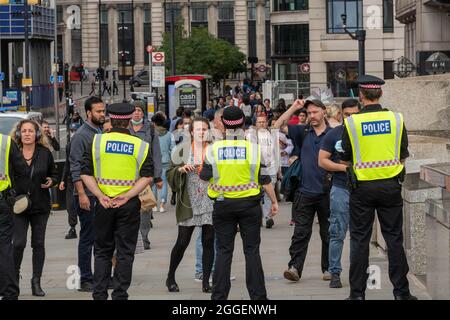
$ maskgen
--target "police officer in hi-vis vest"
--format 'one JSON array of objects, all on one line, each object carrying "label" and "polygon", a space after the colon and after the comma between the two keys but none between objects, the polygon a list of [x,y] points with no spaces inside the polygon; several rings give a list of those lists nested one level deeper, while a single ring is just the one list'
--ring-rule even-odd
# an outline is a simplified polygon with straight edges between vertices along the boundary
[{"label": "police officer in hi-vis vest", "polygon": [[383,108],[379,103],[382,92],[381,87],[385,81],[374,76],[364,75],[356,79],[359,86],[359,98],[364,108],[359,112],[345,119],[345,129],[342,138],[342,160],[351,162],[348,172],[349,180],[351,186],[350,205],[350,231],[352,242],[352,251],[350,269],[350,300],[364,300],[368,276],[369,258],[369,247],[376,210],[382,233],[388,248],[389,276],[394,288],[393,293],[396,300],[414,300],[418,299],[410,294],[407,276],[409,269],[403,245],[403,235],[402,231],[403,217],[402,213],[403,203],[401,192],[401,184],[404,174],[404,161],[409,155],[407,133],[405,128],[402,114],[393,112]]},{"label": "police officer in hi-vis vest", "polygon": [[153,163],[151,157],[148,144],[139,138],[130,135],[128,128],[133,113],[135,109],[133,105],[125,103],[112,104],[107,108],[113,129],[107,134],[96,134],[92,143],[91,151],[84,155],[84,163],[81,177],[86,186],[98,199],[94,221],[95,239],[95,254],[93,296],[94,300],[105,300],[109,297],[107,291],[112,265],[111,261],[115,249],[117,249],[117,264],[114,271],[113,284],[114,290],[111,295],[113,300],[123,300],[128,298],[127,291],[130,285],[132,276],[132,269],[140,222],[140,208],[141,204],[138,196],[151,181],[154,173]]},{"label": "police officer in hi-vis vest", "polygon": [[210,181],[208,192],[209,197],[214,199],[213,224],[217,242],[217,249],[214,274],[213,275],[213,290],[211,298],[215,300],[223,300],[227,299],[231,287],[230,276],[235,237],[239,226],[246,263],[246,283],[251,300],[263,300],[267,298],[263,271],[259,249],[260,241],[260,230],[262,215],[261,206],[262,186],[272,202],[271,217],[278,213],[278,204],[270,177],[262,172],[261,155],[259,146],[246,140],[244,134],[245,117],[241,109],[237,107],[227,107],[223,113],[222,120],[226,130],[226,136],[224,140],[218,141],[208,147],[205,163],[200,174],[201,180]]},{"label": "police officer in hi-vis vest", "polygon": [[23,156],[15,142],[8,136],[0,134],[0,294],[3,300],[17,300],[19,295],[19,283],[18,274],[15,270],[13,255],[13,249],[12,240],[14,223],[13,220],[13,208],[15,197],[14,190],[14,179],[27,179],[27,166]]}]

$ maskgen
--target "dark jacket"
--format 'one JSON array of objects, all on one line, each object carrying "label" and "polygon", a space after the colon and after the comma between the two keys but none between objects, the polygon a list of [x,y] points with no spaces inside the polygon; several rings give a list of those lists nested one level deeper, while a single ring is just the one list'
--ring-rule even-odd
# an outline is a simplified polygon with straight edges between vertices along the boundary
[{"label": "dark jacket", "polygon": [[[76,183],[77,181],[81,181],[81,168],[83,161],[83,154],[89,149],[92,144],[93,139],[95,134],[101,133],[101,130],[95,128],[87,122],[79,128],[73,137],[71,143],[70,158],[69,156],[70,166],[70,171],[72,178],[73,183]],[[94,195],[85,187],[85,191],[87,195],[92,197]],[[74,194],[77,195],[77,191],[74,187]]]},{"label": "dark jacket", "polygon": [[64,182],[66,185],[69,181],[71,184],[72,180],[70,172],[70,160],[69,162],[70,155],[70,151],[71,143],[69,140],[69,143],[67,143],[65,151],[66,151],[66,157],[64,166],[60,182]]},{"label": "dark jacket", "polygon": [[[31,195],[31,208],[23,213],[49,213],[51,208],[50,190],[41,188],[41,184],[45,184],[47,176],[52,179],[52,187],[58,183],[58,176],[53,157],[49,149],[40,145],[37,145],[31,162],[27,169],[27,175],[31,177],[31,184],[30,184],[28,179],[16,179],[16,192],[19,194],[24,194],[29,191]],[[31,172],[33,167],[35,167],[33,171],[31,176]]]},{"label": "dark jacket", "polygon": [[[171,161],[169,168],[166,173],[168,183],[173,191],[176,192],[177,201],[176,202],[176,215],[177,223],[187,220],[193,217],[193,213],[187,187],[187,175],[178,171],[179,168],[185,165],[185,163],[175,164]],[[190,146],[183,146],[186,148],[182,148],[182,145],[178,145],[175,150],[181,149],[179,153],[181,159],[183,156],[183,150],[189,150]]]}]

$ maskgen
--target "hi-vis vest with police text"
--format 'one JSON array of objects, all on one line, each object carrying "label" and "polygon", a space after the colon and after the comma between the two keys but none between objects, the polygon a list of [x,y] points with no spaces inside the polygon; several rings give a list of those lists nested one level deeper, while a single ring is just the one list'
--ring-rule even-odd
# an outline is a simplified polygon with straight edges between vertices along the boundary
[{"label": "hi-vis vest with police text", "polygon": [[353,157],[353,169],[359,181],[368,181],[392,178],[398,175],[403,170],[403,166],[400,160],[400,148],[403,130],[403,118],[401,114],[390,111],[381,111],[355,114],[345,120],[345,126],[349,136],[352,147]]},{"label": "hi-vis vest with police text", "polygon": [[208,147],[207,158],[213,169],[213,176],[208,187],[208,196],[212,198],[217,198],[222,195],[225,198],[244,198],[254,196],[260,194],[260,187],[258,181],[258,176],[260,168],[260,150],[258,145],[245,140],[221,140]]},{"label": "hi-vis vest with police text", "polygon": [[97,181],[100,190],[109,197],[114,197],[130,190],[139,178],[139,172],[141,167],[147,156],[149,148],[148,144],[144,141],[136,137],[120,133],[115,132],[104,134],[96,134],[93,141],[92,152],[94,168],[94,175]]},{"label": "hi-vis vest with police text", "polygon": [[0,192],[5,190],[9,188],[11,185],[11,181],[9,175],[9,157],[11,142],[11,138],[8,136],[1,134],[0,135]]}]

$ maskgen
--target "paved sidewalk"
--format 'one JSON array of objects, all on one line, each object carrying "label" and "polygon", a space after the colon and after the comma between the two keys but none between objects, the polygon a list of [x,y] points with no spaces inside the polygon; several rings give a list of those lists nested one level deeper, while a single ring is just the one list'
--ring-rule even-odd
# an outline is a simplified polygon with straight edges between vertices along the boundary
[{"label": "paved sidewalk", "polygon": [[[330,289],[327,282],[321,280],[320,259],[320,239],[318,231],[318,224],[315,224],[302,279],[297,283],[291,283],[283,278],[283,273],[289,260],[288,250],[293,229],[289,224],[291,205],[281,202],[280,212],[276,217],[274,229],[262,229],[261,254],[265,273],[268,298],[276,300],[294,299],[309,300],[343,300],[349,295],[348,277],[349,257],[348,241],[347,239],[343,256],[343,289]],[[135,256],[135,261],[132,285],[129,291],[130,299],[210,299],[210,295],[201,292],[201,283],[194,282],[195,248],[196,232],[194,235],[176,274],[176,280],[180,288],[180,293],[169,293],[164,285],[168,269],[170,253],[177,236],[177,229],[174,208],[168,204],[166,213],[156,213],[153,221],[154,227],[150,232],[151,250]],[[52,214],[49,220],[46,242],[47,253],[42,282],[42,286],[47,295],[44,299],[91,299],[91,294],[66,289],[66,282],[69,275],[65,273],[69,265],[77,265],[77,248],[78,240],[65,240],[64,236],[68,228],[66,211],[59,211]],[[238,300],[249,299],[245,284],[245,264],[241,240],[238,233],[231,273],[238,278],[233,282],[229,298]],[[392,299],[392,287],[388,279],[386,257],[375,248],[372,248],[370,263],[381,267],[381,290],[367,290],[367,299]],[[21,299],[39,299],[32,296],[30,287],[31,269],[31,255],[30,240],[28,240],[22,266]],[[411,292],[421,299],[430,299],[425,289],[413,276],[409,276]]]}]

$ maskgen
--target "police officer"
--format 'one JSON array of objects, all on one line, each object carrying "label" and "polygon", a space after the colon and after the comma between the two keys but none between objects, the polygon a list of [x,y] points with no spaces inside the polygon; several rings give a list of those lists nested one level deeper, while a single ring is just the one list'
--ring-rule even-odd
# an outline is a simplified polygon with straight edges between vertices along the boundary
[{"label": "police officer", "polygon": [[89,152],[84,155],[85,161],[81,176],[84,183],[98,199],[94,221],[95,239],[95,256],[93,294],[94,300],[106,300],[108,296],[107,289],[111,271],[111,261],[115,247],[117,250],[117,265],[114,271],[112,300],[125,300],[129,297],[127,291],[130,285],[132,276],[132,269],[140,222],[140,202],[138,195],[152,180],[154,170],[148,143],[131,135],[128,129],[132,115],[135,109],[133,105],[125,103],[115,103],[107,107],[113,129],[108,133],[95,135]]},{"label": "police officer", "polygon": [[14,193],[12,188],[14,187],[14,179],[26,179],[27,165],[16,143],[8,136],[0,134],[0,296],[3,296],[2,300],[17,300],[19,295],[19,280],[14,265],[12,240],[13,232],[13,215]]},{"label": "police officer", "polygon": [[245,140],[243,128],[245,124],[245,117],[242,111],[237,107],[229,107],[224,110],[222,120],[226,130],[226,136],[224,140],[218,141],[208,147],[205,163],[199,177],[210,182],[208,189],[208,196],[214,200],[213,222],[217,243],[217,250],[214,275],[213,276],[213,290],[211,298],[215,300],[223,300],[227,299],[231,287],[230,280],[231,265],[236,232],[239,227],[243,243],[246,265],[246,283],[251,300],[262,300],[267,299],[263,270],[259,251],[260,239],[260,227],[262,215],[260,202],[262,197],[261,184],[272,202],[271,217],[278,213],[278,204],[271,181],[270,176],[261,174],[261,156],[259,146]]},{"label": "police officer", "polygon": [[414,300],[418,299],[410,294],[407,276],[409,269],[403,246],[402,221],[402,214],[403,202],[401,194],[401,182],[404,171],[404,161],[409,155],[407,134],[404,124],[402,115],[383,108],[378,102],[382,94],[381,86],[385,83],[382,79],[369,75],[363,75],[356,80],[359,85],[359,98],[364,107],[360,112],[345,119],[345,129],[342,138],[342,147],[344,152],[341,159],[345,161],[351,161],[352,191],[350,197],[350,231],[352,242],[352,251],[350,269],[350,300],[364,300],[368,276],[367,269],[369,265],[369,246],[376,209],[382,232],[388,248],[389,276],[394,288],[393,293],[396,300]]}]

